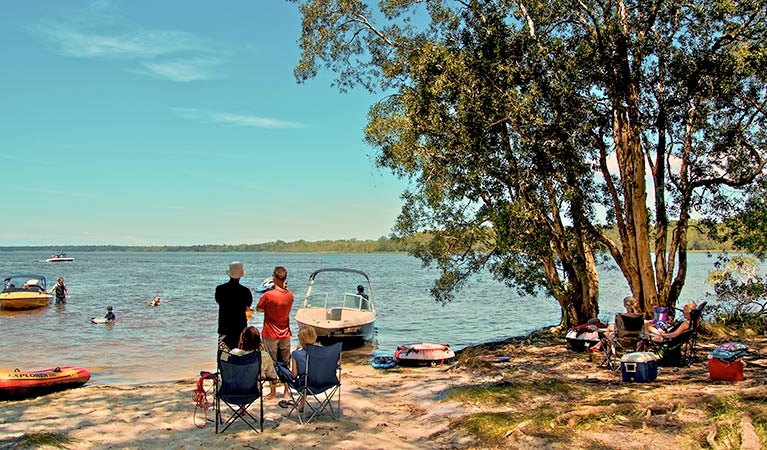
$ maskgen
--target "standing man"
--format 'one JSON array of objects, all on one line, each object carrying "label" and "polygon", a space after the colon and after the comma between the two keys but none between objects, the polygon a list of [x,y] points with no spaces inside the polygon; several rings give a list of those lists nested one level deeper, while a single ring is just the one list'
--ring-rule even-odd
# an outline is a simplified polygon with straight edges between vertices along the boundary
[{"label": "standing man", "polygon": [[[290,314],[294,299],[293,293],[286,288],[287,270],[283,267],[279,266],[274,269],[273,275],[274,289],[264,292],[257,305],[257,312],[264,312],[264,322],[261,335],[265,347],[273,361],[286,363],[290,368],[291,349],[290,344],[291,332],[289,322]],[[285,384],[284,398],[289,398],[289,386]]]},{"label": "standing man", "polygon": [[50,294],[55,291],[55,296],[56,298],[55,303],[66,303],[66,300],[70,299],[71,297],[65,284],[64,285],[64,280],[61,276],[57,281],[57,283],[46,293]]},{"label": "standing man", "polygon": [[230,280],[226,283],[217,286],[215,292],[215,299],[219,306],[218,329],[219,338],[218,343],[219,349],[227,353],[238,346],[240,335],[247,325],[246,313],[252,304],[252,295],[250,289],[240,284],[239,280],[246,274],[241,262],[236,261],[230,263],[228,273]]}]

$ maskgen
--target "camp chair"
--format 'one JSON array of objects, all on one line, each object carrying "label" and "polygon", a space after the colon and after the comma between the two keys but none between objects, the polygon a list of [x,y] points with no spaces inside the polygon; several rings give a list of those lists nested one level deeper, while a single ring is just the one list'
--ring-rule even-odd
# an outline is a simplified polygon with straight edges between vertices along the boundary
[{"label": "camp chair", "polygon": [[700,328],[700,324],[703,310],[708,302],[704,301],[690,312],[690,328],[675,338],[667,340],[663,342],[656,342],[646,337],[641,340],[646,348],[658,354],[659,358],[659,366],[665,366],[678,367],[691,365],[696,358],[696,354],[697,335]]},{"label": "camp chair", "polygon": [[[216,433],[219,433],[219,425],[222,425],[221,433],[225,432],[238,418],[246,423],[253,431],[259,432],[255,425],[259,423],[261,433],[263,429],[263,405],[262,386],[260,381],[261,359],[261,352],[257,351],[240,356],[233,355],[219,351],[217,381],[215,387]],[[256,400],[260,401],[258,421],[251,412],[251,407]],[[225,421],[222,414],[228,411],[232,413]],[[222,412],[222,404],[229,408]]]},{"label": "camp chair", "polygon": [[637,344],[640,340],[640,333],[644,324],[644,315],[640,313],[617,313],[615,316],[615,331],[610,334],[609,330],[600,332],[600,348],[604,353],[604,359],[600,365],[606,367],[611,370],[618,370],[620,367],[620,357],[622,354],[635,351]]},{"label": "camp chair", "polygon": [[[281,362],[277,363],[278,375],[282,381],[287,383],[290,388],[291,406],[288,416],[295,411],[301,424],[307,424],[323,411],[327,410],[335,421],[340,415],[340,395],[341,377],[340,358],[342,343],[339,342],[327,347],[312,345],[307,345],[306,350],[307,354],[305,375],[294,379],[289,367]],[[333,400],[335,396],[336,404],[334,409]]]}]

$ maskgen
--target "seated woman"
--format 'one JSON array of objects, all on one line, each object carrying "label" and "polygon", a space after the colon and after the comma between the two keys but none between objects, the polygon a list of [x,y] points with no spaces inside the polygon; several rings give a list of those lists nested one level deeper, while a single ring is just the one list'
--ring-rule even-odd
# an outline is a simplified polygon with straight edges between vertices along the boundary
[{"label": "seated woman", "polygon": [[671,327],[667,330],[654,326],[652,321],[647,322],[643,330],[643,335],[654,342],[662,343],[677,337],[690,329],[691,312],[698,307],[695,303],[689,303],[684,306],[683,311],[684,320],[680,323]]},{"label": "seated woman", "polygon": [[276,386],[277,376],[272,361],[267,352],[263,350],[261,343],[261,338],[258,329],[253,326],[247,326],[240,335],[238,346],[230,351],[230,354],[240,356],[251,353],[255,351],[262,351],[262,356],[261,379],[269,381],[270,389],[270,393],[265,398],[276,398]]},{"label": "seated woman", "polygon": [[241,356],[254,352],[252,351],[260,350],[261,342],[260,334],[257,328],[253,326],[248,326],[241,333],[238,346],[230,351],[230,354],[237,356]]},{"label": "seated woman", "polygon": [[293,378],[295,379],[302,375],[305,375],[306,363],[306,347],[309,345],[315,344],[317,339],[316,332],[313,327],[302,327],[299,332],[299,347],[291,353],[291,370]]}]

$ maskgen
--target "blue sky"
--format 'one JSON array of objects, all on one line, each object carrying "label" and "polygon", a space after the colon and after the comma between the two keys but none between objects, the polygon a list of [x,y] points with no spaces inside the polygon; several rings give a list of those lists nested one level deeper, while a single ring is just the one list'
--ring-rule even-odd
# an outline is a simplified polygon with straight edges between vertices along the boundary
[{"label": "blue sky", "polygon": [[280,0],[229,0],[223,3],[198,0],[121,0],[79,1],[41,0],[6,2],[0,20],[0,53],[3,59],[0,75],[0,186],[5,204],[0,221],[0,246],[90,244],[146,245],[263,243],[276,240],[373,239],[388,234],[400,209],[404,182],[373,165],[375,150],[364,143],[363,132],[368,108],[379,97],[360,90],[343,95],[330,86],[332,76],[325,73],[305,84],[297,84],[292,73],[299,56],[300,17],[296,5]]}]

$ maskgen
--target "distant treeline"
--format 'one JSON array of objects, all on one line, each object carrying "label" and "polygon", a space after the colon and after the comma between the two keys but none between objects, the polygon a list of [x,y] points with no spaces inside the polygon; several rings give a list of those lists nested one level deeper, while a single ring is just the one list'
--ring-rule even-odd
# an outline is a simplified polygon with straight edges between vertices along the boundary
[{"label": "distant treeline", "polygon": [[[39,250],[46,253],[61,252],[89,252],[93,251],[130,252],[298,252],[315,253],[319,252],[330,253],[388,253],[409,252],[415,248],[419,242],[423,242],[429,239],[429,233],[423,233],[406,238],[393,238],[381,237],[376,240],[359,240],[355,239],[343,240],[308,241],[300,240],[292,242],[278,241],[256,244],[240,244],[236,245],[214,244],[182,246],[133,246],[111,245],[66,245],[44,246],[3,246],[0,250]],[[729,242],[723,244],[715,241],[703,233],[695,226],[690,226],[688,233],[688,250],[692,251],[731,252],[735,250]],[[613,240],[618,241],[618,231],[614,229],[607,233]]]},{"label": "distant treeline", "polygon": [[315,253],[319,252],[330,253],[387,253],[408,252],[414,248],[413,240],[409,240],[410,244],[405,240],[382,237],[377,240],[328,240],[311,242],[303,240],[291,242],[279,241],[257,244],[239,244],[235,245],[215,244],[180,246],[133,246],[111,245],[69,245],[47,246],[2,246],[0,250],[10,251],[19,250],[38,250],[44,253],[69,252],[298,252]]}]

